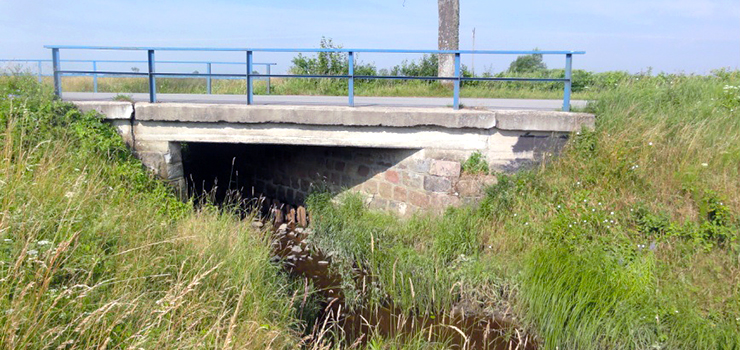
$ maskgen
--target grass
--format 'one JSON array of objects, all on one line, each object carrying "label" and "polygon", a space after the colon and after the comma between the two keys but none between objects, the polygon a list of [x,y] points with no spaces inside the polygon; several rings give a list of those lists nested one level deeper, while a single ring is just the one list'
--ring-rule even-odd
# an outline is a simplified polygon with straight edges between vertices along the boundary
[{"label": "grass", "polygon": [[[563,86],[553,86],[534,83],[527,84],[517,83],[494,82],[490,83],[464,86],[461,90],[461,97],[480,98],[517,98],[562,99],[563,93]],[[440,84],[420,81],[409,81],[403,82],[383,81],[363,82],[355,82],[355,96],[439,97],[452,97],[452,91]],[[347,81],[288,78],[271,78],[271,95],[319,95],[342,96],[347,94]],[[206,79],[189,78],[157,78],[157,93],[180,93],[207,94]],[[98,91],[117,93],[148,93],[148,83],[146,78],[98,78]],[[246,94],[245,82],[241,80],[212,79],[212,94]],[[64,77],[63,82],[63,91],[93,92],[92,77]],[[266,81],[253,81],[254,94],[266,95]],[[596,95],[589,91],[577,92],[572,95],[572,99],[592,99]]]},{"label": "grass", "polygon": [[226,212],[207,207],[197,212],[171,194],[169,188],[151,177],[129,153],[112,128],[102,123],[98,115],[81,113],[70,105],[53,100],[47,88],[34,83],[32,78],[0,76],[0,237],[0,348],[88,348],[92,346],[115,348],[240,348],[291,347],[300,342],[301,324],[291,301],[291,283],[269,261],[269,250],[265,235]]},{"label": "grass", "polygon": [[311,205],[317,230],[316,244],[335,253],[341,270],[358,265],[366,269],[376,289],[363,292],[351,285],[346,287],[360,304],[379,304],[388,299],[412,314],[444,313],[462,305],[494,314],[509,314],[547,349],[566,348],[591,349],[613,348],[734,349],[740,347],[740,165],[740,73],[719,71],[715,76],[676,76],[651,79],[635,79],[602,93],[589,110],[597,115],[596,130],[574,134],[560,158],[548,160],[537,168],[509,176],[501,175],[479,206],[451,209],[440,217],[418,216],[406,221],[365,209],[358,198],[349,197],[334,203],[325,195],[313,195]]},{"label": "grass", "polygon": [[[524,172],[500,176],[478,205],[448,209],[442,216],[420,215],[406,220],[367,209],[359,196],[348,195],[337,199],[320,191],[308,197],[314,229],[313,243],[331,256],[332,264],[345,278],[343,289],[348,309],[371,309],[391,305],[403,314],[430,319],[465,310],[513,321],[509,334],[529,337],[545,349],[738,349],[740,340],[740,72],[718,70],[711,76],[660,75],[619,77],[615,86],[605,83],[594,92],[597,101],[586,109],[597,115],[596,130],[575,133],[560,156]],[[49,347],[85,348],[102,344],[111,347],[345,348],[341,329],[323,328],[303,346],[306,324],[319,324],[299,306],[304,286],[284,276],[269,260],[268,239],[226,211],[206,205],[197,212],[171,195],[168,188],[150,177],[130,155],[115,134],[93,114],[84,114],[51,98],[46,86],[33,83],[33,78],[4,77],[0,87],[0,263],[0,348]],[[365,349],[445,348],[445,344],[429,343],[421,332],[407,335],[371,334]],[[351,270],[365,270],[365,280],[353,281]],[[469,172],[481,169],[480,160],[471,160]]]}]

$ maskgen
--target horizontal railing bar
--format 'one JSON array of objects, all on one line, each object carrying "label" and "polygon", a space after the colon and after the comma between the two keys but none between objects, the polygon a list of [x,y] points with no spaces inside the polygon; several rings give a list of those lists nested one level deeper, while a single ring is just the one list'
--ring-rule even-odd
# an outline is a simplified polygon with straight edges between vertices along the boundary
[{"label": "horizontal railing bar", "polygon": [[[375,79],[398,80],[455,80],[459,79],[462,81],[524,81],[547,82],[565,82],[569,79],[561,78],[530,78],[508,77],[462,77],[458,78],[454,77],[428,76],[383,76],[361,75],[354,75],[354,79]],[[246,78],[247,74],[229,73],[186,73],[164,72],[154,72],[153,76],[170,77],[208,77],[225,78],[229,77]],[[250,76],[257,78],[325,78],[346,79],[352,77],[349,75],[307,75],[285,74],[250,74]],[[93,71],[84,71],[62,70],[58,72],[62,74],[99,75],[110,75],[125,76],[129,75],[138,76],[145,76],[149,73],[135,72]]]},{"label": "horizontal railing bar", "polygon": [[457,80],[457,77],[444,77],[422,76],[377,76],[359,75],[355,75],[354,78],[357,79],[369,79],[392,80]]},{"label": "horizontal railing bar", "polygon": [[[238,77],[245,78],[248,76],[244,73],[210,73],[212,74],[204,73],[185,73],[163,72],[156,72],[152,74],[156,76],[169,77],[167,76],[174,77],[209,77],[207,76],[216,77]],[[255,74],[251,74],[251,76],[256,76]]]},{"label": "horizontal railing bar", "polygon": [[[513,78],[499,77],[495,78],[491,77],[461,77],[461,81],[524,81],[547,82],[567,82],[565,78]],[[457,79],[454,77],[437,77],[415,76],[365,76],[355,75],[355,79],[403,80],[452,80]],[[92,76],[96,74],[102,77],[124,77],[128,75],[147,75],[147,73],[123,72],[102,72],[102,71],[82,73],[78,71],[59,71],[68,76]],[[255,78],[271,78],[275,77],[290,78],[348,78],[348,76],[313,76],[291,75],[272,74],[268,75],[264,74],[250,74]],[[210,75],[206,73],[193,74],[195,73],[154,73],[155,75],[160,76],[179,77],[183,78],[194,77],[207,77]],[[222,79],[242,79],[246,78],[246,74],[233,74],[211,73],[211,77]],[[42,74],[41,77],[50,77],[54,74]]]},{"label": "horizontal railing bar", "polygon": [[256,52],[330,52],[347,53],[351,52],[360,53],[412,53],[445,54],[535,54],[551,55],[574,54],[585,54],[585,51],[573,51],[519,50],[428,50],[406,49],[359,49],[337,48],[201,48],[179,47],[126,47],[104,46],[86,46],[64,45],[46,45],[45,48],[54,49],[97,50],[143,50],[166,51],[194,51],[239,52],[249,51]]},{"label": "horizontal railing bar", "polygon": [[[178,63],[187,64],[224,64],[241,65],[245,65],[245,62],[233,62],[211,61],[155,61],[155,63],[174,64],[180,64]],[[60,62],[87,63],[91,63],[95,62],[100,63],[148,63],[144,60],[60,60]],[[0,59],[0,62],[52,62],[52,60],[36,59]],[[277,65],[277,63],[251,63],[254,65]]]},{"label": "horizontal railing bar", "polygon": [[[143,74],[140,73],[134,75],[127,73],[84,73],[59,73],[66,77],[87,77],[98,76],[98,78],[134,78]],[[162,76],[172,78],[184,78],[182,79],[191,78],[195,79],[202,78],[208,78],[207,74],[188,75],[176,73],[155,73],[156,76]],[[245,73],[241,75],[221,74],[214,74],[210,75],[215,79],[234,80],[244,80],[246,77]],[[268,76],[263,77],[251,75],[258,80],[265,80],[269,78]],[[51,77],[51,74],[42,74],[41,77]],[[142,75],[148,75],[147,72]]]},{"label": "horizontal railing bar", "polygon": [[124,75],[141,76],[147,76],[150,74],[146,72],[126,72],[104,71],[88,71],[66,70],[58,70],[57,72],[61,74],[79,74],[92,75],[96,74],[101,75],[119,75],[126,76]]},{"label": "horizontal railing bar", "polygon": [[547,82],[563,82],[568,81],[568,79],[562,78],[525,78],[513,77],[509,78],[505,77],[462,77],[461,80],[464,81],[524,81]]}]

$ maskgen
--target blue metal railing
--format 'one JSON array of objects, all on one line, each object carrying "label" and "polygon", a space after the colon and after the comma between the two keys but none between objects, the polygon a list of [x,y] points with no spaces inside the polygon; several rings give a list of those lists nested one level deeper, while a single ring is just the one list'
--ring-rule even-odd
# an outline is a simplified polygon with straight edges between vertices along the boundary
[{"label": "blue metal railing", "polygon": [[[125,74],[107,74],[98,70],[98,63],[119,63],[148,64],[148,61],[142,60],[77,60],[71,59],[69,60],[60,60],[61,63],[67,62],[72,63],[88,63],[92,64],[92,71],[89,73],[84,73],[74,74],[76,73],[64,74],[68,76],[93,76],[93,92],[98,93],[98,76],[111,77],[124,77],[129,76],[128,72]],[[245,62],[202,61],[156,61],[157,64],[177,64],[200,65],[205,65],[206,69],[206,85],[207,93],[212,95],[212,67],[215,65],[245,65]],[[36,66],[36,75],[40,83],[43,77],[50,77],[54,74],[43,74],[43,63],[52,63],[52,60],[46,59],[0,59],[0,63],[34,63]],[[266,80],[266,93],[270,95],[271,85],[271,81],[269,77],[271,73],[271,66],[278,65],[275,63],[253,63],[254,66],[265,66],[267,78],[261,78]],[[169,76],[175,78],[189,78],[191,77],[187,72],[180,75]],[[219,79],[241,79],[238,77],[219,77]]]},{"label": "blue metal railing", "polygon": [[[453,109],[459,109],[460,86],[462,81],[521,81],[544,82],[564,82],[563,111],[570,111],[572,56],[578,54],[585,54],[585,51],[504,51],[482,50],[417,50],[395,49],[355,49],[333,48],[306,48],[302,49],[290,48],[197,48],[175,47],[121,47],[99,46],[68,46],[50,45],[44,47],[52,50],[52,58],[54,69],[55,92],[61,97],[61,75],[66,74],[90,74],[90,71],[61,70],[60,50],[108,50],[147,51],[148,57],[148,69],[147,73],[121,72],[103,72],[107,74],[119,74],[148,76],[150,89],[150,102],[156,102],[156,77],[180,75],[195,77],[210,76],[219,77],[237,77],[246,79],[247,91],[247,104],[253,104],[253,95],[252,82],[254,78],[269,77],[296,78],[323,78],[348,79],[348,106],[354,106],[354,79],[386,79],[409,80],[415,79],[428,80],[452,80],[454,84],[453,101]],[[461,67],[461,58],[462,54],[495,55],[525,55],[529,54],[550,55],[565,55],[565,78],[463,77]],[[433,76],[425,77],[397,76],[354,75],[354,57],[356,53],[424,54],[445,54],[454,55],[454,76],[450,77]],[[295,52],[328,53],[344,53],[348,55],[349,67],[347,75],[287,74],[252,74],[253,63],[252,58],[254,52],[291,53]],[[246,53],[246,74],[207,74],[193,73],[189,74],[173,73],[163,73],[155,71],[155,51],[179,51],[242,52]]]}]

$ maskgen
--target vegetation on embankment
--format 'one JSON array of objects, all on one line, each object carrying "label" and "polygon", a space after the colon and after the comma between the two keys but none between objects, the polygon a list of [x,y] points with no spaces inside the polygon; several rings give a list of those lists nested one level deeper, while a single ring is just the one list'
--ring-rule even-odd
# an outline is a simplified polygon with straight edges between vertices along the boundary
[{"label": "vegetation on embankment", "polygon": [[318,246],[333,255],[341,273],[356,264],[368,270],[373,288],[344,287],[351,305],[381,305],[389,300],[411,313],[432,316],[462,308],[510,316],[536,336],[543,349],[581,349],[737,349],[740,345],[740,84],[740,72],[719,71],[713,76],[671,76],[664,79],[635,79],[602,93],[589,110],[597,115],[596,131],[583,131],[573,137],[561,157],[546,160],[539,168],[509,176],[500,176],[498,184],[490,188],[479,206],[448,209],[441,217],[419,216],[407,221],[365,209],[360,198],[350,195],[337,204],[320,194],[310,198]]},{"label": "vegetation on embankment", "polygon": [[233,215],[207,206],[195,213],[191,204],[180,202],[165,184],[152,178],[130,154],[113,128],[108,126],[94,113],[82,114],[70,104],[54,100],[48,87],[36,83],[32,77],[0,76],[0,349],[42,348],[85,349],[93,347],[178,349],[187,348],[244,348],[263,349],[271,343],[274,348],[292,347],[299,343],[302,331],[292,300],[292,283],[269,261],[270,253],[267,237]]}]

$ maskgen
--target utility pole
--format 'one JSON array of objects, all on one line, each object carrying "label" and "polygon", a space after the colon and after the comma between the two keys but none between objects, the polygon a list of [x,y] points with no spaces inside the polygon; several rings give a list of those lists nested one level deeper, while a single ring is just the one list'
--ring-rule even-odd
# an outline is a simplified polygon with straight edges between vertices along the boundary
[{"label": "utility pole", "polygon": [[[459,50],[459,0],[438,0],[439,27],[438,32],[438,50]],[[454,76],[454,55],[446,54],[440,54],[438,57],[438,76],[445,77],[450,77]],[[449,87],[453,86],[453,81],[449,80],[443,80],[442,84]]]}]

